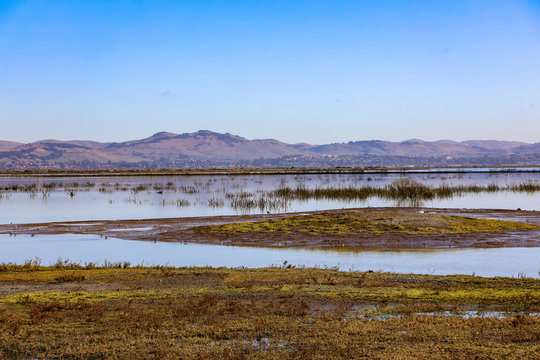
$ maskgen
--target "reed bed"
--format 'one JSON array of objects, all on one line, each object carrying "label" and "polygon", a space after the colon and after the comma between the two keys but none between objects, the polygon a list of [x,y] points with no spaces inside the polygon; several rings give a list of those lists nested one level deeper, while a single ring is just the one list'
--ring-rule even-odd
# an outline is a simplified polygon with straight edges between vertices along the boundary
[{"label": "reed bed", "polygon": [[518,184],[500,185],[494,183],[486,185],[457,185],[443,184],[439,186],[430,186],[408,179],[404,178],[395,181],[388,185],[380,187],[367,186],[361,187],[351,187],[353,186],[341,187],[308,188],[303,185],[299,185],[295,188],[289,187],[281,187],[273,191],[266,193],[270,196],[291,200],[308,200],[315,199],[355,201],[358,200],[365,200],[372,197],[376,197],[389,200],[423,200],[446,199],[471,194],[490,193],[507,191],[508,192],[523,192],[532,193],[540,191],[540,183],[530,181]]},{"label": "reed bed", "polygon": [[[199,203],[203,203],[212,208],[219,208],[227,206],[240,213],[265,212],[282,212],[292,210],[294,202],[299,202],[328,200],[346,203],[367,201],[373,198],[395,202],[397,206],[421,206],[423,201],[441,200],[464,196],[471,194],[491,194],[499,192],[525,193],[532,195],[540,192],[540,182],[530,180],[518,183],[499,184],[495,183],[485,184],[455,185],[448,183],[443,183],[439,185],[429,185],[407,178],[400,178],[384,186],[369,185],[357,186],[359,185],[332,186],[330,181],[324,182],[324,186],[308,187],[303,181],[289,187],[284,181],[276,188],[268,190],[258,190],[250,192],[243,191],[241,187],[234,183],[227,188],[225,182],[221,188],[212,189],[209,182],[196,181],[191,185],[178,185],[172,182],[131,184],[123,183],[112,184],[107,182],[96,184],[92,182],[68,183],[49,182],[40,184],[15,185],[5,185],[0,188],[0,198],[6,198],[13,193],[27,193],[33,198],[40,194],[45,198],[54,191],[62,191],[72,198],[79,191],[96,191],[105,195],[117,192],[130,192],[135,195],[142,193],[167,196],[176,193],[185,194],[189,199],[181,202],[171,201],[165,197],[161,204],[182,207],[186,207]],[[198,193],[207,194],[214,194],[208,200],[198,197]]]},{"label": "reed bed", "polygon": [[[405,177],[384,186],[330,186],[309,188],[303,182],[293,187],[282,184],[275,190],[261,190],[256,193],[239,192],[235,193],[226,193],[226,198],[236,202],[248,199],[252,200],[257,195],[266,199],[255,201],[258,203],[267,201],[271,202],[271,198],[278,199],[303,200],[317,199],[340,200],[364,200],[373,197],[396,200],[402,199],[421,200],[443,199],[470,194],[501,192],[518,192],[531,193],[540,192],[540,182],[531,180],[522,182],[503,185],[492,183],[485,185],[474,184],[470,185],[455,185],[444,183],[438,186],[430,186]],[[145,191],[164,192],[179,192],[192,195],[208,190],[208,184],[203,184],[199,182],[194,186],[183,185],[178,187],[173,182],[149,184],[112,184],[105,182],[98,185],[98,191],[102,193],[123,192],[129,191],[136,193]],[[97,185],[91,182],[81,183],[66,183],[48,182],[50,183],[21,185],[17,184],[10,184],[0,187],[0,193],[27,193],[50,192],[56,190],[66,191],[85,190],[93,189]],[[231,189],[239,189],[240,187],[231,185]]]},{"label": "reed bed", "polygon": [[232,208],[241,212],[247,213],[256,209],[263,211],[273,211],[277,210],[286,211],[291,208],[294,201],[328,200],[347,202],[366,201],[371,198],[376,198],[398,202],[398,204],[419,204],[423,201],[449,199],[470,194],[492,193],[499,192],[524,192],[532,194],[540,191],[540,183],[531,181],[516,184],[502,185],[495,184],[481,185],[457,185],[443,184],[439,186],[429,186],[409,179],[403,178],[381,187],[371,186],[356,187],[352,186],[338,187],[322,187],[308,188],[304,184],[300,184],[295,187],[281,186],[274,190],[255,193],[242,192],[235,194],[226,194]]}]

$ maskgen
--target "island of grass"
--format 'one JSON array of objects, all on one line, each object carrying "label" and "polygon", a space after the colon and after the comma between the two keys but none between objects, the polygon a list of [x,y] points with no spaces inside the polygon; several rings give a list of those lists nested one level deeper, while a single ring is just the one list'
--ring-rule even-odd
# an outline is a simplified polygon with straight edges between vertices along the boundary
[{"label": "island of grass", "polygon": [[523,222],[464,216],[449,215],[419,211],[388,209],[368,209],[364,210],[341,210],[327,211],[302,215],[293,215],[280,218],[260,221],[237,222],[218,225],[201,226],[194,228],[194,232],[202,237],[218,239],[226,244],[230,242],[235,245],[296,246],[339,246],[356,248],[369,247],[433,248],[440,247],[492,247],[509,245],[504,242],[507,237],[511,238],[514,234],[540,230],[540,226]]},{"label": "island of grass", "polygon": [[300,269],[288,266],[259,269],[132,267],[125,263],[111,264],[106,267],[82,266],[60,262],[56,266],[44,267],[30,263],[21,266],[0,265],[0,358],[5,359],[286,359],[349,359],[353,358],[446,359],[490,358],[537,359],[540,352],[540,280],[531,278],[486,278],[459,275],[447,276],[412,275],[371,272],[343,272],[319,269]]},{"label": "island of grass", "polygon": [[355,210],[346,210],[335,212],[325,212],[318,214],[295,216],[285,218],[253,222],[244,222],[201,227],[200,230],[213,233],[232,234],[255,232],[271,233],[276,232],[287,234],[298,232],[314,235],[322,234],[335,235],[341,235],[363,233],[370,233],[376,235],[382,235],[387,233],[417,235],[422,234],[459,234],[500,232],[506,230],[527,230],[538,229],[540,226],[518,222],[460,216],[452,216],[419,212],[414,213],[391,210],[378,212]]}]

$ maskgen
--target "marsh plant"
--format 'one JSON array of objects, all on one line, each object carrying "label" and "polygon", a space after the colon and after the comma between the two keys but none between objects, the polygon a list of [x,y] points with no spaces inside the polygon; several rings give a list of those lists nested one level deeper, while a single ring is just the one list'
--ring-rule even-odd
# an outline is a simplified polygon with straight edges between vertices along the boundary
[{"label": "marsh plant", "polygon": [[[36,263],[22,265],[0,264],[0,283],[17,291],[0,294],[0,359],[98,359],[102,358],[141,359],[350,359],[354,358],[379,359],[396,358],[405,359],[452,358],[461,359],[538,358],[540,339],[538,309],[540,286],[538,279],[485,278],[460,275],[444,276],[393,274],[374,272],[341,272],[330,269],[297,268],[285,262],[281,267],[255,269],[144,267],[120,262],[80,265],[61,260],[49,268]],[[46,287],[55,291],[42,291]]]},{"label": "marsh plant", "polygon": [[242,213],[248,213],[257,209],[262,212],[266,211],[270,212],[281,211],[287,211],[291,204],[291,200],[281,197],[276,196],[271,193],[254,194],[242,192],[238,194],[227,194],[227,197],[230,201],[231,208]]},{"label": "marsh plant", "polygon": [[281,198],[293,200],[306,200],[315,199],[338,200],[352,201],[357,200],[365,200],[372,197],[391,200],[422,200],[445,199],[472,193],[489,193],[506,191],[511,192],[527,192],[531,193],[540,191],[540,182],[529,181],[519,184],[512,184],[502,186],[494,183],[486,185],[452,185],[443,183],[441,186],[429,186],[407,178],[400,178],[385,186],[379,187],[366,186],[362,187],[356,187],[350,186],[342,187],[308,188],[301,184],[295,188],[287,187],[281,187],[268,193],[269,195]]},{"label": "marsh plant", "polygon": [[224,207],[224,203],[225,204],[223,199],[221,199],[213,197],[213,198],[208,199],[208,206],[212,208],[219,208]]},{"label": "marsh plant", "polygon": [[[526,180],[521,182],[504,184],[492,183],[482,185],[476,184],[454,184],[445,182],[433,185],[406,177],[400,178],[381,186],[382,178],[356,178],[324,177],[320,176],[297,176],[274,183],[269,187],[259,186],[262,181],[257,179],[214,178],[181,183],[170,181],[128,182],[128,181],[112,183],[106,181],[97,183],[90,181],[75,181],[71,182],[49,181],[26,184],[5,184],[0,186],[0,197],[6,198],[15,193],[27,193],[32,200],[38,197],[46,199],[53,193],[63,193],[69,197],[74,197],[81,192],[95,191],[101,194],[130,193],[134,195],[144,194],[145,200],[132,201],[132,203],[159,204],[163,206],[186,207],[201,203],[213,209],[227,207],[239,213],[245,214],[255,212],[283,212],[293,208],[294,203],[312,201],[332,201],[358,204],[373,199],[393,202],[395,206],[422,206],[423,202],[449,199],[470,194],[491,194],[499,192],[506,192],[534,194],[540,192],[540,182],[535,180]],[[440,180],[445,181],[452,179],[445,176],[425,176],[424,181]],[[184,193],[186,198],[174,200],[173,193]],[[153,196],[164,196],[156,201],[152,200]],[[260,184],[254,188],[249,185]],[[319,184],[316,186],[307,186],[310,184]]]}]

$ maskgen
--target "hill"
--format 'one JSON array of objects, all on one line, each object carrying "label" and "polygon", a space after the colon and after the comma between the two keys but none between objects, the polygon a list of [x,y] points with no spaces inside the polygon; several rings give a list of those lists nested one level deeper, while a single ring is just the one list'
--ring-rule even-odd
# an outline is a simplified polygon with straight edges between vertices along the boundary
[{"label": "hill", "polygon": [[536,162],[536,157],[540,157],[540,143],[532,144],[510,141],[482,140],[473,140],[458,142],[449,140],[429,141],[414,139],[398,142],[376,140],[314,145],[304,143],[296,144],[289,144],[273,139],[259,139],[249,140],[240,136],[227,133],[223,134],[205,130],[195,132],[179,134],[168,132],[160,132],[146,138],[122,142],[105,143],[88,140],[63,141],[50,139],[24,144],[8,141],[0,141],[0,169],[9,170],[40,169],[66,169],[187,167],[229,167],[250,166],[256,163],[272,166],[272,159],[281,159],[275,163],[287,166],[305,166],[320,163],[322,167],[330,159],[341,166],[363,166],[362,162],[371,166],[391,166],[396,163],[415,165],[428,163],[438,167],[444,164],[440,161],[455,158],[469,159],[468,164],[484,160],[484,165],[526,162],[528,164]]}]

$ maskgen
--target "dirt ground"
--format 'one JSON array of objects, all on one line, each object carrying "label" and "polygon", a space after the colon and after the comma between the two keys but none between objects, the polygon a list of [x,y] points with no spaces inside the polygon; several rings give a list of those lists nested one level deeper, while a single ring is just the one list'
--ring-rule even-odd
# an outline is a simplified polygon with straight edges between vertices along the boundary
[{"label": "dirt ground", "polygon": [[[205,217],[94,221],[58,222],[35,224],[10,224],[0,225],[0,234],[9,234],[13,236],[21,234],[91,234],[107,237],[129,240],[160,241],[174,241],[194,243],[244,246],[340,248],[353,249],[439,248],[500,247],[540,247],[540,230],[514,231],[506,231],[491,233],[449,234],[424,234],[418,235],[387,233],[378,236],[368,233],[345,234],[341,235],[294,233],[289,234],[256,232],[237,234],[206,233],[199,231],[198,226],[276,219],[294,216],[324,213],[325,211],[277,214],[226,216]],[[540,225],[540,212],[535,211],[495,210],[401,208],[397,209],[379,208],[364,208],[358,209],[374,216],[386,214],[390,211],[415,214],[423,212],[427,214],[453,215],[504,220]],[[338,212],[343,210],[330,210],[325,213]]]}]

